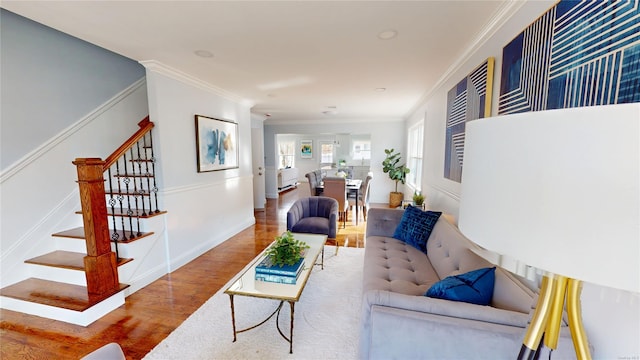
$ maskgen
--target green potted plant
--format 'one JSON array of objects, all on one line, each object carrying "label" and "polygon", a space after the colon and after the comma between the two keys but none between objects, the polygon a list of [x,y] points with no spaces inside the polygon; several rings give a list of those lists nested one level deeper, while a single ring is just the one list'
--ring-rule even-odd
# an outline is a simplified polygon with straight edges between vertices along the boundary
[{"label": "green potted plant", "polygon": [[304,254],[309,247],[305,242],[295,239],[290,231],[288,231],[282,235],[275,238],[275,243],[267,249],[266,254],[270,259],[272,265],[282,267],[286,265],[295,265],[304,255]]},{"label": "green potted plant", "polygon": [[383,172],[388,174],[391,180],[395,181],[395,192],[390,192],[389,203],[390,207],[396,207],[401,205],[404,195],[402,192],[398,192],[398,182],[405,184],[406,176],[410,171],[410,169],[406,167],[404,163],[400,164],[401,156],[399,152],[394,152],[394,149],[384,149],[386,157],[382,163],[383,167]]},{"label": "green potted plant", "polygon": [[422,206],[424,202],[424,195],[422,195],[420,191],[415,191],[412,199],[415,206]]}]

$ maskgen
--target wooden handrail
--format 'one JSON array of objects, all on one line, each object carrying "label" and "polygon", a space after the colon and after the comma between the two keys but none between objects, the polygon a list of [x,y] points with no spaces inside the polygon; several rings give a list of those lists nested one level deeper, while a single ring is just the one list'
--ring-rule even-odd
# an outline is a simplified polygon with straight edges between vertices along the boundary
[{"label": "wooden handrail", "polygon": [[150,121],[149,116],[148,116],[138,123],[139,129],[126,141],[116,150],[110,155],[105,159],[105,163],[103,168],[103,172],[110,168],[118,159],[124,155],[126,151],[130,148],[147,133],[154,127],[154,123]]}]

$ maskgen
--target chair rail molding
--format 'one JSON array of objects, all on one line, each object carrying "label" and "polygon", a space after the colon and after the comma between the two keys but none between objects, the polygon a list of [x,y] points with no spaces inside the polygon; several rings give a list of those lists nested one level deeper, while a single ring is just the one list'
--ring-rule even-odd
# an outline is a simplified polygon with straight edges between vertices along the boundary
[{"label": "chair rail molding", "polygon": [[118,104],[141,87],[146,85],[146,77],[143,77],[132,84],[92,111],[74,124],[71,125],[41,145],[24,156],[13,164],[8,167],[0,173],[0,185],[32,163],[71,136],[98,118],[103,114]]}]

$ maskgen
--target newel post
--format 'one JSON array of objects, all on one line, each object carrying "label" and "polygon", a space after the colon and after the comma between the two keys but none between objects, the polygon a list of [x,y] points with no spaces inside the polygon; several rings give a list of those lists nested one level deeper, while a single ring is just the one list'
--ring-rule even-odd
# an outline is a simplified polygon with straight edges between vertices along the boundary
[{"label": "newel post", "polygon": [[73,163],[77,168],[78,180],[86,243],[87,255],[84,259],[85,271],[88,293],[98,295],[113,292],[119,288],[116,255],[111,250],[106,204],[103,171],[104,161],[98,158],[77,158]]}]

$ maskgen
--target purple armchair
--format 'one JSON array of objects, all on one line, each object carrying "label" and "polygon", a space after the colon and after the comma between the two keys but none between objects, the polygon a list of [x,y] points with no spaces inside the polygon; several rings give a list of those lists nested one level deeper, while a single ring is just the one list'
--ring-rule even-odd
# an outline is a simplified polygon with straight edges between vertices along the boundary
[{"label": "purple armchair", "polygon": [[326,234],[328,238],[335,239],[337,230],[338,203],[335,199],[327,197],[311,196],[298,199],[291,207],[287,214],[287,230],[294,232],[301,233]]}]

